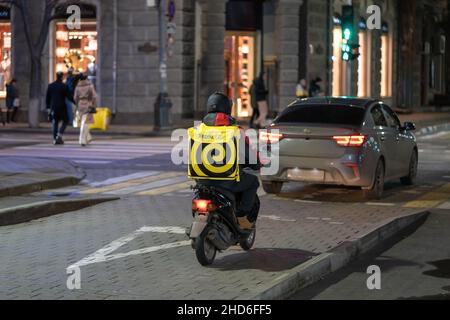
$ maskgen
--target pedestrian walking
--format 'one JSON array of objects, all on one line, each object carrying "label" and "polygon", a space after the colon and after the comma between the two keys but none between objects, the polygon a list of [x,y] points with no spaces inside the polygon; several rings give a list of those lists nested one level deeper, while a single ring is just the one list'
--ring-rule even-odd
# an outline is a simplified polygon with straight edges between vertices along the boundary
[{"label": "pedestrian walking", "polygon": [[16,117],[18,110],[20,106],[19,91],[17,85],[17,80],[13,78],[10,82],[10,83],[6,85],[6,103],[7,113],[6,122],[8,123],[12,122],[16,122]]},{"label": "pedestrian walking", "polygon": [[259,116],[259,113],[257,101],[256,100],[255,79],[254,79],[249,89],[250,99],[252,110],[252,114],[249,123],[249,128],[254,128],[255,126],[255,118],[256,120]]},{"label": "pedestrian walking", "polygon": [[320,84],[322,81],[323,80],[319,77],[317,77],[310,82],[309,95],[310,97],[314,97],[318,96],[323,95],[322,92],[320,85]]},{"label": "pedestrian walking", "polygon": [[[73,73],[73,68],[69,68],[68,73],[66,80],[66,84],[69,90],[71,96],[73,101],[75,86],[74,88],[75,81],[75,77]],[[66,99],[66,106],[68,114],[68,118],[69,124],[73,125],[75,108],[74,105],[70,99]]]},{"label": "pedestrian walking", "polygon": [[308,97],[308,91],[306,85],[306,80],[301,78],[296,86],[296,97],[300,99]]},{"label": "pedestrian walking", "polygon": [[255,122],[255,125],[257,129],[265,127],[266,123],[266,118],[268,114],[268,110],[267,97],[268,92],[265,86],[265,75],[262,71],[259,76],[255,79],[254,83],[255,97],[256,102],[259,113],[259,115]]},{"label": "pedestrian walking", "polygon": [[[47,89],[46,100],[46,107],[49,115],[49,119],[52,123],[53,139],[53,143],[56,145],[64,144],[63,135],[67,126],[69,120],[68,115],[66,103],[66,98],[73,102],[73,98],[71,97],[70,92],[67,86],[63,81],[63,73],[58,71],[56,81],[50,84]],[[62,122],[61,128],[59,126],[60,122]]]},{"label": "pedestrian walking", "polygon": [[88,80],[87,76],[83,74],[80,79],[79,83],[75,89],[74,98],[77,108],[77,117],[80,124],[80,132],[79,141],[80,145],[84,147],[91,142],[92,138],[89,129],[89,124],[94,122],[93,114],[95,113],[97,97],[96,91],[92,83]]}]

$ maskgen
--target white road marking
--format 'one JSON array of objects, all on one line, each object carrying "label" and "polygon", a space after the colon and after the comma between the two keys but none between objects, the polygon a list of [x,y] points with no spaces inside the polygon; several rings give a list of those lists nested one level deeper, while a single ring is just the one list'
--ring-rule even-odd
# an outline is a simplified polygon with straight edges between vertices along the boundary
[{"label": "white road marking", "polygon": [[320,220],[320,218],[318,217],[306,217],[306,219],[311,220]]},{"label": "white road marking", "polygon": [[329,224],[341,225],[345,223],[341,222],[338,222],[332,221],[333,222],[329,222]]},{"label": "white road marking", "polygon": [[166,249],[190,245],[190,241],[181,241],[155,246],[143,248],[125,253],[111,254],[112,253],[127,243],[132,241],[139,236],[146,232],[172,233],[173,234],[185,234],[185,229],[180,227],[172,226],[163,227],[157,226],[144,226],[137,230],[136,230],[130,234],[113,241],[107,245],[66,268],[68,270],[87,265],[102,262],[109,261],[133,255],[136,255],[148,253]]},{"label": "white road marking", "polygon": [[443,176],[443,178],[448,179],[450,179],[450,176]]},{"label": "white road marking", "polygon": [[137,164],[134,166],[141,167],[161,167],[161,164]]},{"label": "white road marking", "polygon": [[306,200],[300,199],[296,199],[293,201],[298,202],[312,204],[320,204],[323,202],[319,201]]},{"label": "white road marking", "polygon": [[290,222],[294,222],[297,220],[293,219],[288,219],[282,218],[278,216],[272,215],[260,215],[259,218],[264,218],[277,221]]},{"label": "white road marking", "polygon": [[160,180],[151,182],[128,187],[117,190],[110,191],[106,192],[103,193],[105,194],[120,195],[125,195],[157,188],[174,184],[180,183],[186,181],[188,181],[186,176],[176,176],[176,177]]},{"label": "white road marking", "polygon": [[395,206],[395,204],[394,203],[390,203],[376,202],[365,202],[366,205],[381,206]]},{"label": "white road marking", "polygon": [[73,162],[81,164],[108,164],[112,162],[112,161],[93,160],[73,160]]},{"label": "white road marking", "polygon": [[94,187],[99,187],[122,182],[135,179],[142,178],[155,175],[159,173],[158,171],[142,171],[130,174],[116,177],[107,179],[106,180],[97,182],[89,183],[89,186]]},{"label": "white road marking", "polygon": [[439,209],[450,209],[450,201],[446,201],[448,202],[445,202],[437,207]]}]

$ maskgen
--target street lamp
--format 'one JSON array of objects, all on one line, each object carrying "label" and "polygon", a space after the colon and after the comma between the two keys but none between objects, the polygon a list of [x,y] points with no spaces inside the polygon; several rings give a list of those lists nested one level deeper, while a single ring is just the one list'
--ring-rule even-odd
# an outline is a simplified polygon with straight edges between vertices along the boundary
[{"label": "street lamp", "polygon": [[167,9],[166,0],[160,0],[158,9],[159,11],[159,68],[160,80],[159,93],[154,105],[154,113],[155,117],[154,126],[154,131],[157,131],[170,129],[170,121],[169,117],[170,113],[170,109],[172,106],[168,93],[167,70],[167,51],[166,47],[167,43],[167,32],[166,9]]}]

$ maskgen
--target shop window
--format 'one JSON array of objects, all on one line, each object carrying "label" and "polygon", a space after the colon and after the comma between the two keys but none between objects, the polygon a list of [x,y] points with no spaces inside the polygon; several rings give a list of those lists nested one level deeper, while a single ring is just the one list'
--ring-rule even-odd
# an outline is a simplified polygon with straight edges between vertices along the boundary
[{"label": "shop window", "polygon": [[333,42],[332,47],[333,45],[332,68],[332,96],[340,96],[342,91],[342,74],[341,76],[342,68],[343,63],[341,57],[341,46],[342,32],[341,27],[336,25],[333,29]]},{"label": "shop window", "polygon": [[256,37],[255,33],[249,32],[238,32],[230,31],[226,33],[224,57],[225,61],[225,87],[227,95],[233,100],[233,115],[237,117],[246,117],[251,116],[252,109],[251,106],[251,99],[249,90],[254,78],[255,72],[255,47]]},{"label": "shop window", "polygon": [[392,50],[391,39],[390,35],[389,30],[386,24],[383,24],[381,39],[381,80],[380,85],[381,89],[380,93],[382,97],[390,97],[392,94],[391,86],[392,88],[392,68],[391,70],[392,62]]},{"label": "shop window", "polygon": [[86,72],[93,83],[95,84],[97,50],[97,27],[95,21],[83,21],[81,24],[81,29],[69,30],[65,22],[56,22],[55,47],[55,66],[56,72],[60,72],[67,73],[71,67],[76,73]]},{"label": "shop window", "polygon": [[8,22],[1,22],[0,25],[0,97],[2,98],[6,97],[6,85],[11,79],[11,24]]}]

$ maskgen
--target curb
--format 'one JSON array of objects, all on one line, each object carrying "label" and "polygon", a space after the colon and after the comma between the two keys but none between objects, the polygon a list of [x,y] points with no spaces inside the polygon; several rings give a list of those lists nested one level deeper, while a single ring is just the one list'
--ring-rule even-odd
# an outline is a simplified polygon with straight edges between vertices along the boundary
[{"label": "curb", "polygon": [[376,229],[369,232],[362,237],[354,241],[348,241],[343,243],[331,251],[322,253],[299,265],[274,280],[269,284],[261,287],[258,293],[249,294],[245,296],[236,298],[242,300],[274,300],[285,299],[298,290],[303,288],[321,279],[325,276],[343,267],[356,258],[380,245],[399,232],[403,231],[414,223],[426,218],[430,212],[426,211],[421,211],[411,215],[395,218],[384,225]]},{"label": "curb", "polygon": [[445,124],[432,125],[421,128],[421,129],[414,133],[416,137],[422,137],[428,135],[430,135],[444,131],[450,131],[450,123],[443,123]]},{"label": "curb", "polygon": [[17,224],[62,213],[78,210],[105,202],[121,199],[118,197],[98,197],[96,198],[68,199],[62,200],[46,200],[24,205],[20,205],[0,210],[0,226],[4,226]]},{"label": "curb", "polygon": [[70,186],[76,185],[84,178],[84,174],[83,177],[73,177],[75,176],[57,178],[49,180],[29,183],[30,184],[24,184],[6,188],[0,190],[0,197],[13,196],[37,192],[48,189],[55,189]]}]

